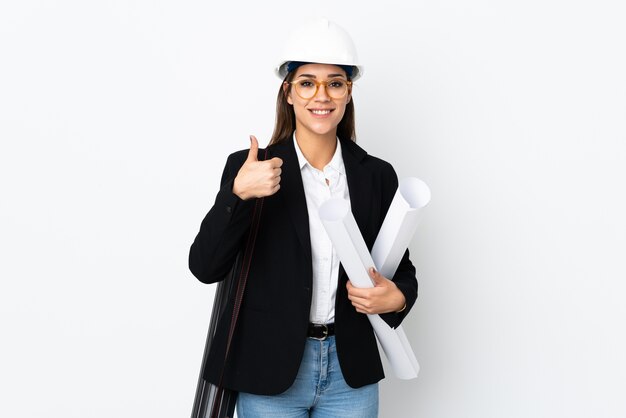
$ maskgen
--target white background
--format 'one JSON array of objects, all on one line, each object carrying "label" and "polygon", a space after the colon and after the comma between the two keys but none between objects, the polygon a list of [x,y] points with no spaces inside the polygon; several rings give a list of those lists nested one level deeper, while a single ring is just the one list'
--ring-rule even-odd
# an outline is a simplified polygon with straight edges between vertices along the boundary
[{"label": "white background", "polygon": [[625,9],[621,1],[488,1],[387,2],[371,8],[362,3],[232,2],[215,6],[206,1],[2,1],[0,16],[0,417],[187,417],[191,409],[210,314],[213,288],[197,282],[187,270],[187,250],[214,198],[225,159],[230,152],[247,147],[250,133],[266,144],[273,126],[275,96],[280,82],[272,73],[284,35],[306,16],[327,15],[351,32],[367,70],[354,90],[359,144],[372,154],[392,162],[400,176],[419,176],[432,187],[433,198],[411,247],[420,282],[420,297],[405,327],[423,369],[418,380],[403,382],[390,375],[381,385],[381,416],[443,418],[614,418],[626,416],[625,256],[626,244],[626,106]]}]

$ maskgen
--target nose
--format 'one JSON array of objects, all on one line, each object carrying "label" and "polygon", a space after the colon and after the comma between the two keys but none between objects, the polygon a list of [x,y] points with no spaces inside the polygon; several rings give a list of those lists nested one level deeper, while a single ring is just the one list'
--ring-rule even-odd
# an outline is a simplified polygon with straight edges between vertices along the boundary
[{"label": "nose", "polygon": [[326,90],[327,86],[326,84],[320,84],[314,97],[315,100],[322,101],[328,101],[330,100],[330,96],[328,95]]}]

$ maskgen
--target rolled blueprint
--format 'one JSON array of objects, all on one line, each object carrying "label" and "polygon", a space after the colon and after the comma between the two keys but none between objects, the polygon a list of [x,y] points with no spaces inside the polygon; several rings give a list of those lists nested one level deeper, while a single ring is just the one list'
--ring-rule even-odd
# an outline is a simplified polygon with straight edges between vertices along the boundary
[{"label": "rolled blueprint", "polygon": [[[384,222],[376,241],[378,245],[378,263],[374,262],[361,235],[357,224],[350,210],[349,201],[337,198],[329,199],[319,209],[320,218],[337,252],[343,267],[355,287],[373,287],[374,285],[368,273],[368,267],[374,266],[386,277],[391,278],[395,272],[419,221],[419,209],[427,204],[430,199],[430,190],[420,179],[410,178],[401,182]],[[395,375],[401,379],[412,379],[418,377],[419,365],[401,325],[394,330],[377,315],[367,315],[372,327]],[[392,273],[384,273],[381,266]],[[409,230],[411,234],[404,234],[405,228]]]},{"label": "rolled blueprint", "polygon": [[371,255],[377,269],[384,277],[392,278],[414,234],[421,217],[421,209],[429,203],[431,196],[430,190],[426,183],[416,177],[410,177],[401,180],[398,188],[373,246]]}]

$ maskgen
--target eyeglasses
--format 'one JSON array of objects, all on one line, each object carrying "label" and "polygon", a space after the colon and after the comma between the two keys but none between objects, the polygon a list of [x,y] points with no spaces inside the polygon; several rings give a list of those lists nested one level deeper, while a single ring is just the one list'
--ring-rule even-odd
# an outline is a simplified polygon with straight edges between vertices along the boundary
[{"label": "eyeglasses", "polygon": [[351,88],[352,82],[341,78],[336,78],[325,81],[317,81],[308,77],[287,83],[292,85],[298,95],[303,99],[308,100],[313,98],[318,93],[319,87],[323,85],[328,96],[333,99],[340,99],[346,96]]}]

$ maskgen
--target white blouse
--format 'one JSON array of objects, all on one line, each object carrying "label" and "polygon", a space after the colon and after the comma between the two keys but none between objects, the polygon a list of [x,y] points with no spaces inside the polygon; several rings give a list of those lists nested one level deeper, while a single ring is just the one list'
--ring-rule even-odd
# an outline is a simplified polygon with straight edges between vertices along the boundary
[{"label": "white blouse", "polygon": [[334,248],[322,224],[318,214],[319,206],[332,197],[340,197],[349,201],[349,194],[344,163],[342,158],[341,145],[338,138],[335,152],[331,160],[321,171],[313,167],[305,158],[298,144],[294,132],[293,140],[301,172],[306,200],[309,222],[312,256],[313,289],[310,316],[310,322],[320,324],[333,323],[335,318],[335,303],[340,261]]}]

